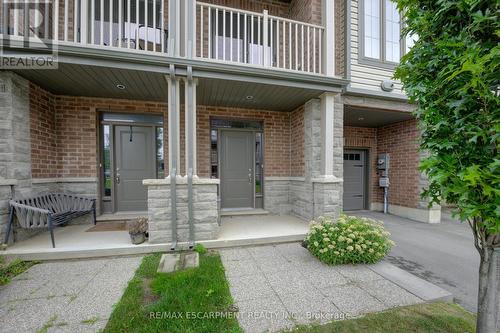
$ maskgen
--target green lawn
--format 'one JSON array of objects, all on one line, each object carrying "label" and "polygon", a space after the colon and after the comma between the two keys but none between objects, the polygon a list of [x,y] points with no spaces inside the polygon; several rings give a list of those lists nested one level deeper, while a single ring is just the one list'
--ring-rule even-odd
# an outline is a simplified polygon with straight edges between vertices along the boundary
[{"label": "green lawn", "polygon": [[38,262],[28,261],[15,260],[9,263],[7,263],[3,257],[0,257],[0,286],[4,285],[10,282],[11,279],[17,275],[21,274],[32,266]]},{"label": "green lawn", "polygon": [[431,303],[429,304],[423,304],[390,310],[383,312],[374,314],[370,314],[358,319],[333,322],[325,325],[317,326],[303,326],[299,327],[292,332],[296,333],[350,333],[359,332],[382,333],[401,333],[405,332],[424,333],[458,333],[475,332],[475,316],[455,304],[441,303]]},{"label": "green lawn", "polygon": [[184,333],[195,332],[205,333],[210,332],[242,332],[235,317],[203,319],[199,317],[218,312],[231,313],[232,300],[222,264],[218,255],[213,253],[208,253],[200,256],[200,267],[193,269],[167,274],[155,273],[161,256],[157,254],[145,257],[135,276],[130,282],[122,298],[115,308],[104,332],[180,332]]}]

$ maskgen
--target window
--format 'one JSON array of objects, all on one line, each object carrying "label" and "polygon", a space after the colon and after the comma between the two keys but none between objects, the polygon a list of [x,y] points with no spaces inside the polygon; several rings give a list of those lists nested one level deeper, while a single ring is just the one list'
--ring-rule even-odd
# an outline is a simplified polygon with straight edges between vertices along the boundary
[{"label": "window", "polygon": [[362,27],[361,32],[362,36],[361,51],[362,57],[366,60],[375,61],[382,64],[393,65],[397,64],[400,60],[403,51],[407,51],[413,44],[413,39],[401,40],[401,35],[400,16],[396,4],[391,0],[361,0],[361,11]]},{"label": "window", "polygon": [[110,133],[110,125],[103,125],[103,147],[102,154],[103,152],[102,161],[102,169],[103,175],[102,173],[103,181],[103,197],[110,197],[111,195],[112,182],[111,173],[111,156]]}]

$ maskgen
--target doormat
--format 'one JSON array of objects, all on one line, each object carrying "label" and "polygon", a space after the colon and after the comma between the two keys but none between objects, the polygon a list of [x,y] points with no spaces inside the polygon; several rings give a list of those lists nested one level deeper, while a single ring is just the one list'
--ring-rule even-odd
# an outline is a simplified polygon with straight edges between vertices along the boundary
[{"label": "doormat", "polygon": [[102,223],[98,223],[87,230],[85,231],[88,232],[95,232],[116,231],[127,231],[127,227],[126,222],[100,222]]}]

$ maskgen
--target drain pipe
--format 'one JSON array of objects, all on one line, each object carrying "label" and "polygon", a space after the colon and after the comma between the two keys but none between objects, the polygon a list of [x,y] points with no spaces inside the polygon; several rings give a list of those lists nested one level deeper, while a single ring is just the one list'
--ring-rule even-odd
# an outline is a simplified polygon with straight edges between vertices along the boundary
[{"label": "drain pipe", "polygon": [[178,136],[179,131],[178,124],[179,124],[178,117],[179,117],[178,110],[178,93],[177,89],[178,85],[176,81],[175,72],[175,67],[172,63],[170,66],[169,89],[169,108],[168,112],[169,118],[169,153],[171,157],[169,165],[170,169],[170,184],[171,206],[171,221],[172,239],[171,250],[174,251],[177,246],[177,197],[176,190],[177,170]]},{"label": "drain pipe", "polygon": [[194,230],[193,195],[193,189],[194,147],[194,139],[196,141],[194,124],[195,120],[194,116],[195,112],[194,107],[193,80],[192,73],[192,67],[188,65],[187,72],[187,78],[185,82],[185,87],[186,91],[185,96],[186,99],[185,104],[186,108],[185,113],[186,141],[187,161],[186,159],[188,194],[188,213],[189,235],[189,248],[193,249],[195,241]]}]

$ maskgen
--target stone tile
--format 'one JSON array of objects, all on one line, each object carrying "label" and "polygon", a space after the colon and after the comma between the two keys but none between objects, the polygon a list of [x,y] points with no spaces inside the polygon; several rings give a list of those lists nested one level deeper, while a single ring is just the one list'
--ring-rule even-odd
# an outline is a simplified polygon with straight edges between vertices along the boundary
[{"label": "stone tile", "polygon": [[3,318],[0,332],[8,332],[39,331],[53,316],[57,321],[65,311],[70,300],[69,297],[54,297],[49,299],[43,298],[26,300],[17,304],[15,310],[10,312],[9,315]]},{"label": "stone tile", "polygon": [[268,281],[273,290],[280,296],[290,294],[296,294],[300,291],[301,293],[306,294],[310,292],[314,292],[316,289],[307,281],[304,278],[297,270],[292,270],[285,273],[277,272],[279,273],[275,273],[265,274]]},{"label": "stone tile", "polygon": [[275,294],[273,290],[268,282],[263,275],[257,275],[253,276],[244,276],[232,277],[228,278],[230,287],[231,294],[236,301],[243,301],[265,297],[270,296]]},{"label": "stone tile", "polygon": [[221,257],[222,262],[225,263],[230,261],[234,261],[251,259],[251,258],[250,254],[246,248],[233,248],[229,249],[222,249],[218,251]]},{"label": "stone tile", "polygon": [[335,286],[321,289],[321,291],[331,302],[337,306],[339,310],[349,316],[357,316],[365,313],[382,311],[387,308],[383,303],[373,297],[364,290],[354,285],[346,285],[342,286]]},{"label": "stone tile", "polygon": [[17,279],[13,280],[8,284],[0,288],[0,299],[4,302],[10,302],[16,300],[30,299],[37,298],[35,295],[48,281],[42,278],[38,279]]},{"label": "stone tile", "polygon": [[63,322],[56,323],[56,324],[48,329],[46,333],[92,333],[99,332],[106,327],[107,321],[103,320],[100,320],[92,324],[88,323],[67,324]]},{"label": "stone tile", "polygon": [[293,263],[289,261],[284,258],[269,257],[267,258],[261,258],[256,261],[259,268],[262,272],[266,273],[272,273],[281,272],[283,273],[297,270]]},{"label": "stone tile", "polygon": [[386,305],[390,307],[404,306],[411,305],[424,302],[423,300],[412,294],[402,288],[391,282],[387,280],[379,280],[375,281],[369,281],[364,283],[359,286],[373,296],[384,303]]},{"label": "stone tile", "polygon": [[237,302],[237,306],[239,310],[238,315],[238,321],[245,332],[250,333],[273,332],[290,329],[294,326],[293,322],[290,318],[286,309],[276,296],[272,297],[269,297]]},{"label": "stone tile", "polygon": [[271,258],[278,259],[282,259],[284,258],[276,246],[271,245],[269,246],[260,246],[247,248],[252,257],[258,261],[262,259],[264,260],[267,259]]},{"label": "stone tile", "polygon": [[303,247],[298,243],[289,243],[287,244],[282,244],[277,246],[278,251],[287,259],[292,262],[300,264],[301,263],[310,261],[317,260],[308,250]]},{"label": "stone tile", "polygon": [[288,294],[280,296],[280,298],[288,312],[293,316],[294,321],[300,324],[325,323],[342,317],[338,308],[327,298],[318,291],[310,291],[306,294],[301,293],[293,294]]},{"label": "stone tile", "polygon": [[367,281],[371,281],[380,280],[384,278],[377,274],[365,266],[363,265],[340,265],[336,267],[341,274],[351,281],[355,283],[362,283]]},{"label": "stone tile", "polygon": [[318,288],[323,288],[323,287],[343,285],[348,284],[349,280],[340,273],[336,267],[328,266],[321,266],[316,268],[310,269],[300,269],[301,273],[310,284]]},{"label": "stone tile", "polygon": [[258,274],[260,271],[259,267],[253,259],[248,259],[250,260],[230,261],[224,263],[225,271],[227,277],[245,276]]}]

